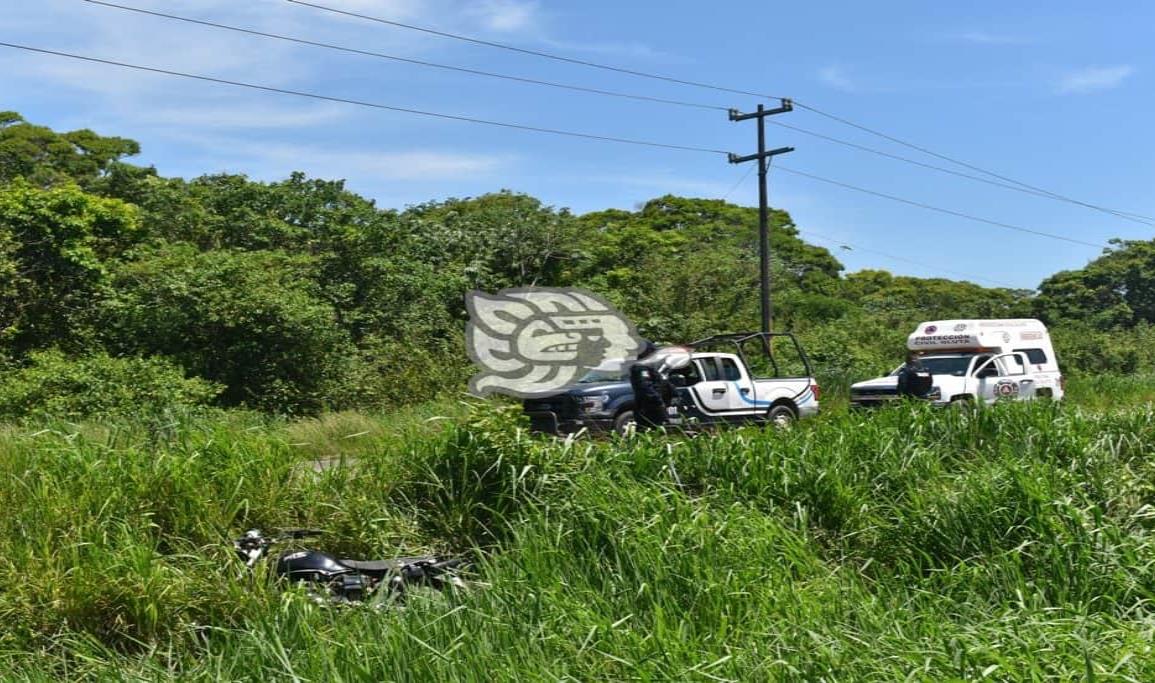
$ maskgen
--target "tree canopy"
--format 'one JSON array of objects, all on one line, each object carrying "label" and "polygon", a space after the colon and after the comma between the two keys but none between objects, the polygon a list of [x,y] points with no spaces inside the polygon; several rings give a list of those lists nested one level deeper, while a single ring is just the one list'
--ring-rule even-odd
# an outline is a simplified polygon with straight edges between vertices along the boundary
[{"label": "tree canopy", "polygon": [[108,172],[112,166],[127,156],[137,155],[140,151],[139,143],[125,138],[102,136],[86,129],[62,133],[56,132],[47,127],[30,124],[15,112],[3,111],[0,115],[0,183],[20,177],[35,185],[45,187],[66,182],[88,185]]},{"label": "tree canopy", "polygon": [[[348,406],[386,406],[460,389],[469,373],[463,342],[465,292],[519,286],[580,286],[598,292],[622,308],[648,338],[680,343],[714,333],[756,329],[759,321],[758,211],[717,200],[662,195],[632,210],[611,209],[578,215],[506,189],[477,197],[439,199],[401,210],[383,209],[336,181],[293,174],[280,182],[258,182],[238,174],[213,174],[191,179],[168,178],[124,160],[140,151],[137,142],[83,130],[59,133],[9,112],[0,114],[0,372],[21,372],[22,396],[40,396],[29,383],[71,359],[80,364],[68,377],[128,378],[133,367],[149,368],[153,378],[175,373],[213,391],[189,391],[197,399],[293,414]],[[1122,242],[1083,269],[1056,273],[1034,292],[982,287],[974,283],[900,276],[874,269],[845,275],[843,265],[826,249],[807,243],[786,210],[771,211],[772,277],[776,328],[796,331],[824,377],[860,378],[896,361],[906,333],[921,319],[1039,315],[1051,325],[1079,368],[1129,371],[1155,361],[1141,349],[1155,319],[1155,242]],[[1094,352],[1096,335],[1114,335],[1115,355]],[[149,391],[125,391],[122,396],[147,396]],[[132,358],[159,364],[132,366]]]},{"label": "tree canopy", "polygon": [[1034,309],[1042,319],[1057,321],[1083,321],[1099,329],[1118,327],[1130,328],[1142,324],[1155,324],[1155,241],[1128,241],[1114,240],[1112,248],[1082,269],[1057,273],[1041,283]]}]

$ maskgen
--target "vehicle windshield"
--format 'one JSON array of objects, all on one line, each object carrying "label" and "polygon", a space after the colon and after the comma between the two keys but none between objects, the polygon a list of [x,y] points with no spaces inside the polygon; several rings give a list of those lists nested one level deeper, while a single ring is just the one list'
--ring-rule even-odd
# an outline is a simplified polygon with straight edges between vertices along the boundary
[{"label": "vehicle windshield", "polygon": [[582,384],[606,382],[617,382],[626,381],[628,374],[625,369],[611,371],[603,370],[592,370],[580,379],[577,383]]},{"label": "vehicle windshield", "polygon": [[[967,354],[963,355],[939,356],[924,357],[920,359],[923,366],[933,375],[948,375],[961,377],[965,375],[974,354]],[[897,375],[902,365],[891,374]]]}]

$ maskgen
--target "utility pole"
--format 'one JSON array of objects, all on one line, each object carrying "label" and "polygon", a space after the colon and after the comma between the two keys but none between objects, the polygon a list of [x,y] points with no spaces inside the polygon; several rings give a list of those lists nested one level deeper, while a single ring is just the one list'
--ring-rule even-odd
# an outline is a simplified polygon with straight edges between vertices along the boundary
[{"label": "utility pole", "polygon": [[772,314],[770,294],[770,257],[767,175],[772,157],[794,151],[794,147],[784,147],[766,151],[765,140],[765,117],[793,111],[792,100],[782,99],[780,108],[766,109],[760,103],[756,112],[744,114],[735,109],[729,110],[729,120],[735,122],[757,119],[758,150],[756,154],[744,156],[729,154],[729,163],[736,164],[757,160],[759,181],[759,204],[761,307],[761,324],[763,333],[771,333]]}]

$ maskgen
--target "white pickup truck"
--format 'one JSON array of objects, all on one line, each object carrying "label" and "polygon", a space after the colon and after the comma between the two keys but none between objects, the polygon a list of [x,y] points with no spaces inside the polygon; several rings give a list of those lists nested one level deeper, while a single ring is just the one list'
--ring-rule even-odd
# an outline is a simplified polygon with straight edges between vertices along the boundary
[{"label": "white pickup truck", "polygon": [[[1028,400],[1041,397],[1060,399],[1064,396],[1064,383],[1047,329],[1040,321],[1031,319],[1004,319],[1000,320],[948,320],[922,323],[907,339],[907,348],[918,355],[922,365],[932,376],[932,387],[920,398],[943,405],[959,402],[979,402],[987,404],[1002,400]],[[852,384],[849,401],[852,408],[866,408],[879,406],[898,398],[897,382],[901,366],[887,376]]]},{"label": "white pickup truck", "polygon": [[[668,374],[675,389],[675,403],[671,405],[668,425],[689,428],[724,424],[761,423],[781,424],[818,413],[820,391],[805,353],[795,338],[787,333],[752,333],[718,335],[689,344],[690,363]],[[558,395],[524,400],[523,406],[534,431],[565,435],[582,430],[628,432],[634,420],[634,397],[626,370],[613,373],[592,372],[572,389]]]}]

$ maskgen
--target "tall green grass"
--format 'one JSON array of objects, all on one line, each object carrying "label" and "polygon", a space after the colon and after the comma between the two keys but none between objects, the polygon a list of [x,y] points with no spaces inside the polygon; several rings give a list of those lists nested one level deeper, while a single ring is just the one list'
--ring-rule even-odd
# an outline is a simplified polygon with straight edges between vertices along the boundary
[{"label": "tall green grass", "polygon": [[1104,410],[1113,410],[1122,407],[1155,402],[1155,375],[1147,374],[1134,374],[1132,375],[1076,375],[1069,378],[1067,387],[1068,397],[1072,402],[1083,407]]},{"label": "tall green grass", "polygon": [[[833,414],[783,430],[742,429],[700,437],[646,434],[631,440],[553,440],[529,436],[510,412],[477,408],[451,423],[422,412],[385,428],[380,420],[349,415],[293,425],[249,417],[189,418],[161,431],[142,425],[10,429],[0,441],[0,671],[9,679],[355,680],[726,680],[1154,679],[1155,411],[1148,404],[1102,412],[1071,405],[1019,404],[969,412],[913,406],[865,414]],[[295,592],[240,578],[226,541],[249,527],[314,526],[333,532],[318,543],[338,553],[369,556],[437,549],[472,556],[477,588],[381,612],[320,607]],[[340,452],[346,464],[317,471],[310,462]]]}]

